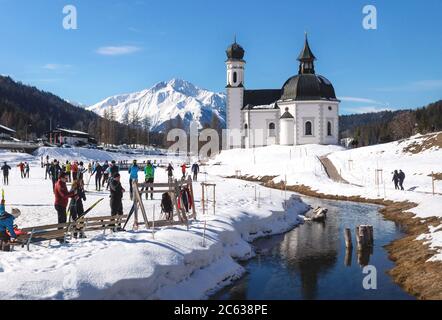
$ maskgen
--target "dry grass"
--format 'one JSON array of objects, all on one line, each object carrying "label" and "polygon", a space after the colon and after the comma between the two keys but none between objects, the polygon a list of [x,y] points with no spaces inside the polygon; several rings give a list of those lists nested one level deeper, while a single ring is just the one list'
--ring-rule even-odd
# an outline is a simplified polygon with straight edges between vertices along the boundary
[{"label": "dry grass", "polygon": [[414,142],[403,149],[403,152],[408,153],[417,154],[434,147],[442,148],[442,132],[438,133],[432,134],[430,134],[417,138],[418,141]]}]

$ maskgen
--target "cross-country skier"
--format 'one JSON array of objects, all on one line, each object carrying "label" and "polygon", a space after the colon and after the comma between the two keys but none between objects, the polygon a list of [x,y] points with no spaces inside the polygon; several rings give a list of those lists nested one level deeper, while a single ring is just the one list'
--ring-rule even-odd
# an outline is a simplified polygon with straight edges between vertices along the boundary
[{"label": "cross-country skier", "polygon": [[25,179],[25,173],[24,168],[25,170],[25,164],[22,162],[20,162],[17,166],[20,170],[22,180],[24,177]]},{"label": "cross-country skier", "polygon": [[57,160],[55,159],[52,163],[50,167],[49,172],[52,182],[53,186],[53,190],[55,188],[55,184],[56,184],[59,178],[62,171]]},{"label": "cross-country skier", "polygon": [[1,168],[1,169],[3,173],[3,182],[5,185],[9,185],[9,172],[11,169],[11,167],[6,163],[8,162],[4,162],[4,164]]},{"label": "cross-country skier", "polygon": [[194,163],[192,166],[191,170],[193,174],[193,179],[194,181],[198,181],[198,175],[200,171],[200,167],[199,167],[198,163]]},{"label": "cross-country skier", "polygon": [[186,173],[187,167],[185,163],[184,162],[181,166],[182,174],[182,179],[185,179],[186,177]]},{"label": "cross-country skier", "polygon": [[101,187],[102,171],[102,166],[97,162],[95,166],[95,168],[93,172],[92,173],[92,177],[95,173],[95,177],[96,191],[101,191]]},{"label": "cross-country skier", "polygon": [[[154,182],[155,172],[156,167],[152,164],[150,160],[148,160],[147,164],[144,171],[145,175],[145,182],[151,184],[155,183]],[[154,188],[152,187],[149,189],[152,191],[151,196],[151,200],[153,200],[153,194]],[[146,193],[146,201],[148,198],[148,193]]]},{"label": "cross-country skier", "polygon": [[173,178],[173,173],[174,169],[172,163],[169,163],[168,168],[167,166],[166,170],[168,174],[168,179],[170,183]]},{"label": "cross-country skier", "polygon": [[[121,184],[120,178],[120,174],[118,173],[117,173],[112,180],[110,186],[110,201],[111,215],[114,217],[123,215],[123,211],[122,198],[125,191]],[[120,231],[121,229],[121,225],[119,224],[117,229],[114,231]]]},{"label": "cross-country skier", "polygon": [[[66,223],[67,218],[66,213],[66,209],[68,205],[69,199],[75,196],[75,192],[69,192],[66,185],[67,178],[65,173],[60,173],[59,179],[55,185],[54,192],[55,199],[54,206],[57,212],[58,218],[58,223],[61,224]],[[65,242],[63,238],[60,238],[56,240],[61,243]]]},{"label": "cross-country skier", "polygon": [[[71,190],[74,194],[74,195],[70,204],[69,210],[73,221],[76,221],[84,215],[84,210],[83,201],[86,201],[86,195],[84,189],[84,184],[83,180],[76,180],[72,185],[72,190]],[[74,238],[77,238],[78,234],[79,233],[80,233],[79,237],[81,238],[85,238],[85,234],[81,231],[79,232],[74,232]]]},{"label": "cross-country skier", "polygon": [[139,167],[137,163],[137,160],[134,160],[132,165],[130,166],[128,171],[130,176],[129,180],[130,188],[130,195],[132,201],[133,199],[133,182],[138,182],[138,177]]}]

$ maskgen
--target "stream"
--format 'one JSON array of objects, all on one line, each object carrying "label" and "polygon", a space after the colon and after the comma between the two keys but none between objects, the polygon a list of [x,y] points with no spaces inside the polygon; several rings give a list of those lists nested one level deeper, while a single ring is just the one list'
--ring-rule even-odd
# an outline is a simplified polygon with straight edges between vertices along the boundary
[{"label": "stream", "polygon": [[[415,299],[399,287],[386,272],[394,266],[384,246],[403,236],[401,228],[393,222],[384,219],[378,211],[380,206],[365,204],[326,200],[301,196],[303,201],[315,208],[319,206],[329,209],[327,221],[323,224],[307,221],[302,225],[285,234],[259,239],[253,243],[257,256],[241,264],[247,271],[246,275],[230,286],[215,294],[211,299],[226,300],[293,300],[340,299],[345,300],[368,299],[399,299],[404,300]],[[355,226],[365,224],[374,225],[374,248],[359,256],[357,248],[347,253],[344,238],[344,230],[349,227],[352,231],[353,241],[355,247]],[[363,286],[364,277],[363,268],[368,264],[375,267],[377,289],[366,290]]]}]

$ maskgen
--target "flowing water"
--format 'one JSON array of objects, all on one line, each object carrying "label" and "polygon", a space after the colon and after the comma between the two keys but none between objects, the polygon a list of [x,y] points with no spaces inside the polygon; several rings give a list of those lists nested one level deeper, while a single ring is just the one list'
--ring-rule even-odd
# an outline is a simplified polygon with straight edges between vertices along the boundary
[{"label": "flowing water", "polygon": [[[379,206],[348,202],[323,200],[315,198],[302,197],[304,201],[314,207],[322,206],[329,209],[327,221],[323,223],[308,222],[283,235],[259,239],[253,243],[258,256],[242,264],[248,270],[246,275],[235,283],[214,295],[212,299],[230,300],[273,299],[289,300],[308,299],[414,299],[392,281],[390,276],[385,273],[394,266],[388,258],[387,252],[383,247],[403,235],[399,226],[392,222],[385,220],[379,212]],[[354,235],[356,226],[366,224],[374,226],[375,245],[372,251],[359,254],[357,248],[349,252],[346,248],[344,238],[344,230],[349,227],[352,231],[353,243],[356,248]],[[376,268],[376,280],[377,289],[373,290],[364,289],[363,282],[367,274],[362,273],[364,268],[367,264]],[[374,281],[366,281],[373,285]]]}]

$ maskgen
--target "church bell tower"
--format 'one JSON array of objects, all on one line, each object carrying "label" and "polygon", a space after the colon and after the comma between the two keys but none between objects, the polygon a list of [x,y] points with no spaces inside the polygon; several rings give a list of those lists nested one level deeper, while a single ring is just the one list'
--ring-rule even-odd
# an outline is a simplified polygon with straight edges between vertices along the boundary
[{"label": "church bell tower", "polygon": [[226,63],[227,71],[227,84],[226,88],[227,98],[227,104],[226,117],[227,129],[232,130],[237,129],[241,130],[243,121],[241,110],[243,106],[244,94],[244,74],[245,62],[243,59],[246,51],[237,43],[235,38],[235,42],[226,49],[227,59]]}]

